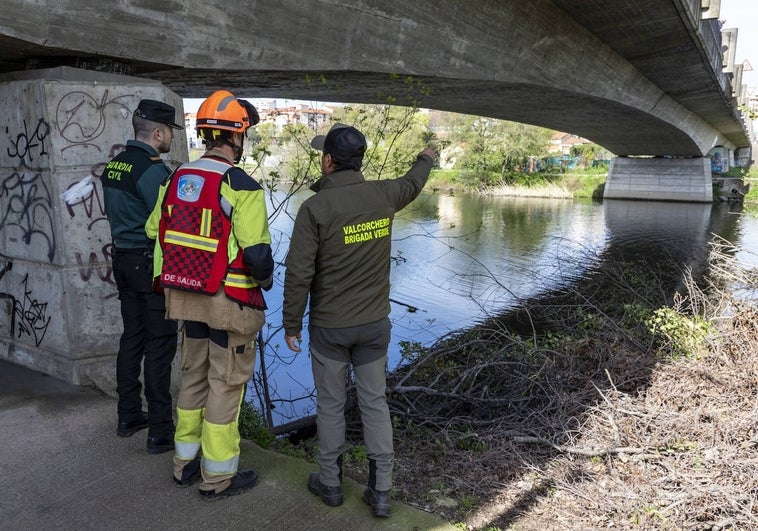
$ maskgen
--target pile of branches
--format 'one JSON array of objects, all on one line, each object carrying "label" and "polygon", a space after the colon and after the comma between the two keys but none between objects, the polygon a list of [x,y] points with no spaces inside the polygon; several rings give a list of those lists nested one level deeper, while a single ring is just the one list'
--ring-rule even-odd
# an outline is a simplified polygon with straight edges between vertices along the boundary
[{"label": "pile of branches", "polygon": [[[758,527],[758,493],[756,415],[758,344],[758,314],[753,300],[734,300],[735,286],[757,289],[756,272],[736,263],[726,241],[712,248],[706,283],[696,282],[685,266],[676,275],[652,270],[650,279],[626,278],[626,268],[605,266],[584,284],[529,304],[528,309],[483,323],[475,329],[445,338],[430,348],[417,351],[411,362],[393,373],[388,382],[390,406],[396,421],[395,497],[475,529],[504,529],[516,524],[521,529],[608,527],[666,529],[741,529]],[[664,306],[707,320],[714,327],[706,342],[686,356],[672,354],[671,344],[635,317],[634,309]]]}]

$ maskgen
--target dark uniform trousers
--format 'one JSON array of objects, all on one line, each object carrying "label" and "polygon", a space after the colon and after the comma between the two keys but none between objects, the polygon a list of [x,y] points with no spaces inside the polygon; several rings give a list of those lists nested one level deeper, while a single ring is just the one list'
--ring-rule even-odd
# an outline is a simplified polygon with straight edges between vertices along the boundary
[{"label": "dark uniform trousers", "polygon": [[170,391],[172,362],[177,348],[177,322],[165,319],[165,301],[163,295],[156,294],[153,289],[152,268],[152,258],[147,256],[144,249],[115,249],[112,264],[119,295],[124,330],[120,340],[116,371],[118,399],[117,406],[119,421],[133,421],[141,414],[142,406],[140,375],[144,358],[144,373],[145,397],[147,401],[149,436],[160,437],[174,434],[174,427]]}]

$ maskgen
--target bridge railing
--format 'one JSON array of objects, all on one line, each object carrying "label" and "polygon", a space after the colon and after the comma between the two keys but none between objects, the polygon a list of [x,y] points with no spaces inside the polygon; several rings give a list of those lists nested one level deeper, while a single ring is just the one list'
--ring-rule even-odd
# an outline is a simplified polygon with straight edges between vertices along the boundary
[{"label": "bridge railing", "polygon": [[732,89],[729,76],[723,72],[722,38],[720,24],[717,18],[703,19],[704,9],[704,0],[678,0],[677,4],[683,20],[689,22],[691,30],[700,36],[702,49],[721,89],[729,100],[732,96]]},{"label": "bridge railing", "polygon": [[729,76],[723,72],[723,61],[721,29],[719,20],[715,19],[700,20],[699,27],[700,33],[703,38],[703,42],[708,59],[720,85],[722,91],[730,98],[732,94]]}]

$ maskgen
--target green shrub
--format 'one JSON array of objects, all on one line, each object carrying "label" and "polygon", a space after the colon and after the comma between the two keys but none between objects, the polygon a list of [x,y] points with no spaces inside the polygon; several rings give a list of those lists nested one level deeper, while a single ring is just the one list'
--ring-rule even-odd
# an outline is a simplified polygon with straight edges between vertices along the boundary
[{"label": "green shrub", "polygon": [[275,436],[271,434],[265,424],[259,411],[247,401],[242,401],[238,422],[239,431],[242,438],[252,440],[262,448],[269,449],[275,440]]},{"label": "green shrub", "polygon": [[663,307],[654,311],[646,321],[649,330],[656,338],[658,345],[674,359],[681,357],[696,357],[705,346],[705,341],[712,331],[712,327],[709,322],[698,316],[690,317],[668,307]]}]

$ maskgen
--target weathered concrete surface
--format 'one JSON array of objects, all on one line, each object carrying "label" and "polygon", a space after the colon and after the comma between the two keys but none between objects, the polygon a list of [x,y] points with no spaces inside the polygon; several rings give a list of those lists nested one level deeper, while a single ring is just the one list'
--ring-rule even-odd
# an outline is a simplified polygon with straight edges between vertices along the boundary
[{"label": "weathered concrete surface", "polygon": [[175,1],[93,3],[86,0],[63,0],[40,7],[31,0],[6,0],[0,23],[6,69],[18,69],[47,63],[120,68],[138,75],[160,80],[182,97],[204,97],[213,89],[226,86],[247,97],[278,97],[347,102],[417,102],[420,106],[514,120],[579,134],[620,155],[704,156],[715,144],[733,148],[750,144],[726,79],[721,72],[718,34],[713,31],[715,20],[699,21],[700,0],[564,0],[439,2],[298,0],[187,3]]},{"label": "weathered concrete surface", "polygon": [[[107,392],[115,389],[115,357],[122,328],[116,287],[112,275],[110,230],[104,211],[99,176],[105,164],[133,135],[130,116],[142,97],[166,100],[182,112],[182,99],[155,81],[63,68],[46,71],[32,71],[0,78],[0,109],[4,109],[4,133],[0,137],[0,174],[3,180],[0,192],[0,357],[75,383],[95,383]],[[167,160],[173,168],[188,157],[185,136],[178,133]],[[92,182],[82,197],[66,202],[62,193],[87,180]]]},{"label": "weathered concrete surface", "polygon": [[395,501],[389,519],[374,519],[361,499],[362,487],[351,480],[345,481],[345,504],[336,508],[327,507],[306,489],[306,478],[316,465],[261,449],[251,441],[242,441],[240,463],[242,468],[253,467],[259,474],[259,484],[247,493],[210,503],[200,500],[196,485],[187,489],[175,488],[172,479],[172,454],[149,455],[145,449],[146,430],[126,439],[115,437],[116,401],[90,389],[74,386],[0,360],[0,446],[3,450],[0,462],[0,488],[2,492],[0,528],[17,531],[56,530],[207,530],[211,529],[282,530],[394,530],[455,531],[455,526],[432,515]]},{"label": "weathered concrete surface", "polygon": [[668,201],[701,202],[712,203],[713,197],[710,158],[701,158],[670,159],[662,158],[613,158],[604,189],[604,199],[640,199]]}]

